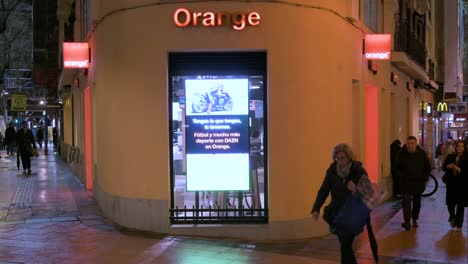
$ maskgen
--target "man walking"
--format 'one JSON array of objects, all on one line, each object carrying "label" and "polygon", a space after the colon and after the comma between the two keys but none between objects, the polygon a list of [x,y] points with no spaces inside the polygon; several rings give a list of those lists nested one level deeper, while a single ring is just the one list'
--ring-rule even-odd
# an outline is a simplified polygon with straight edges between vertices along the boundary
[{"label": "man walking", "polygon": [[44,138],[44,131],[41,124],[40,126],[39,124],[39,126],[36,133],[36,138],[39,145],[40,149],[42,149],[42,145]]},{"label": "man walking", "polygon": [[32,131],[28,128],[27,123],[28,122],[24,121],[22,123],[22,128],[17,132],[17,136],[16,140],[18,149],[20,154],[23,167],[24,171],[22,173],[31,175],[31,162],[32,148],[37,149]]},{"label": "man walking", "polygon": [[403,225],[401,226],[407,230],[411,229],[410,221],[412,218],[412,227],[418,227],[417,219],[418,220],[421,207],[421,195],[424,191],[426,183],[429,177],[430,171],[430,164],[427,156],[424,150],[417,145],[417,139],[413,136],[409,136],[406,141],[406,143],[398,155],[396,162],[396,172],[399,178],[400,184],[400,190],[402,194],[402,203],[404,219]]},{"label": "man walking", "polygon": [[11,155],[10,156],[14,155],[14,149],[16,141],[16,132],[12,122],[10,123],[8,128],[6,129],[5,134],[5,139],[4,139],[6,147],[7,147],[7,155]]}]

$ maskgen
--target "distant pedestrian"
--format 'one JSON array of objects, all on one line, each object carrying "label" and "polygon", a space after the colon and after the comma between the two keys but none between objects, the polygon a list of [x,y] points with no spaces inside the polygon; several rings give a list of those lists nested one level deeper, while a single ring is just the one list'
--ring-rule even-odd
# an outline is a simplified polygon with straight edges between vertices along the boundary
[{"label": "distant pedestrian", "polygon": [[[330,225],[330,230],[338,236],[340,244],[341,260],[341,264],[357,264],[353,250],[352,245],[356,235],[347,233],[342,230],[335,230],[334,220],[337,214],[344,204],[349,195],[353,195],[360,192],[357,188],[358,183],[362,178],[367,177],[367,173],[360,162],[353,160],[353,153],[351,147],[346,144],[339,144],[334,147],[332,154],[333,161],[327,171],[322,184],[318,192],[313,206],[311,212],[313,219],[318,220],[320,210],[327,198],[331,193],[331,202],[325,207],[323,219]],[[373,233],[369,216],[366,221],[367,228],[373,250],[374,257],[378,257],[376,240]]]},{"label": "distant pedestrian", "polygon": [[34,136],[32,132],[28,127],[26,121],[22,121],[22,128],[17,132],[17,136],[16,140],[18,149],[21,157],[21,159],[23,166],[23,174],[27,174],[31,175],[32,171],[31,170],[31,158],[33,150],[32,149],[36,149],[37,148],[35,143]]},{"label": "distant pedestrian", "polygon": [[397,157],[395,168],[397,174],[400,182],[400,190],[402,194],[402,203],[404,219],[404,223],[401,226],[407,230],[411,229],[410,221],[412,218],[412,227],[418,227],[418,220],[421,207],[421,195],[424,191],[426,183],[429,177],[430,171],[430,163],[425,151],[417,145],[417,139],[413,136],[409,136],[407,139],[405,144]]},{"label": "distant pedestrian", "polygon": [[40,149],[42,149],[42,145],[44,138],[44,131],[41,125],[39,125],[39,126],[36,133],[36,138],[37,142],[39,145]]},{"label": "distant pedestrian", "polygon": [[464,215],[464,211],[468,201],[467,189],[468,183],[468,167],[466,164],[468,161],[468,157],[465,143],[459,140],[456,144],[456,154],[449,154],[443,164],[443,169],[445,173],[443,179],[446,185],[446,203],[449,213],[449,221],[452,228],[456,228],[456,231],[460,231],[463,225]]},{"label": "distant pedestrian", "polygon": [[391,143],[390,148],[390,158],[392,182],[393,197],[396,198],[401,194],[399,189],[399,182],[395,166],[396,166],[396,160],[398,155],[401,150],[401,142],[398,138]]},{"label": "distant pedestrian", "polygon": [[448,155],[453,154],[455,154],[455,149],[453,145],[453,140],[451,139],[447,139],[443,147],[442,148],[441,153],[443,161],[445,161]]},{"label": "distant pedestrian", "polygon": [[8,128],[6,129],[5,134],[5,144],[7,148],[7,155],[14,155],[16,142],[16,131],[14,127],[13,123],[10,123]]},{"label": "distant pedestrian", "polygon": [[58,147],[58,131],[56,127],[53,127],[52,133],[53,139],[53,145],[54,149],[57,149]]}]

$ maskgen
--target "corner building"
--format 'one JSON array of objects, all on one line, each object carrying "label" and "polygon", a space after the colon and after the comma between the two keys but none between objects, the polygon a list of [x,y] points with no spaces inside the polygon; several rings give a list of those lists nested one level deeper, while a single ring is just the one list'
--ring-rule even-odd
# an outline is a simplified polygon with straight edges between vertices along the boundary
[{"label": "corner building", "polygon": [[[363,41],[365,34],[384,33],[384,26],[378,23],[387,7],[379,5],[373,7],[375,22],[372,30],[365,22],[365,4],[354,1],[287,1],[283,3],[203,1],[198,3],[172,3],[168,1],[96,1],[91,4],[76,5],[77,11],[85,6],[94,26],[87,34],[81,34],[81,40],[90,43],[91,65],[86,74],[77,71],[79,83],[75,81],[74,100],[90,113],[78,114],[82,120],[74,126],[82,148],[91,147],[83,162],[82,172],[93,177],[83,178],[92,189],[105,215],[124,227],[163,233],[231,237],[266,240],[277,239],[297,239],[324,235],[329,231],[324,221],[314,222],[310,215],[311,207],[331,160],[331,150],[338,142],[348,142],[354,147],[357,159],[363,161],[372,179],[384,185],[388,193],[391,189],[388,146],[395,137],[402,139],[418,132],[418,90],[406,88],[407,76],[402,72],[399,77],[406,82],[395,84],[390,83],[390,73],[395,71],[389,60],[376,62],[373,69],[363,55]],[[224,86],[224,92],[216,95],[210,110],[206,109],[208,88]],[[191,12],[190,22],[184,11],[179,13],[177,25],[174,15],[180,7]],[[219,137],[224,144],[209,143],[209,137]],[[211,120],[220,126],[202,126]],[[390,92],[399,99],[391,100]],[[246,24],[242,29],[242,13]],[[193,16],[199,17],[195,26]]]}]

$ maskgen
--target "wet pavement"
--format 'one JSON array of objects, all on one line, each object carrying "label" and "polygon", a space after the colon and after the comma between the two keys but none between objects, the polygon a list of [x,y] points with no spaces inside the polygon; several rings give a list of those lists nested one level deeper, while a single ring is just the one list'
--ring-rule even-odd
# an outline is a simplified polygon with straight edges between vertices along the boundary
[{"label": "wet pavement", "polygon": [[[230,239],[216,239],[169,236],[122,230],[101,215],[91,193],[84,190],[82,186],[72,174],[67,164],[54,155],[41,155],[33,160],[33,175],[27,178],[16,169],[16,157],[5,157],[5,151],[1,151],[0,170],[0,263],[148,263],[211,264],[286,263],[290,264],[311,263],[318,264],[339,263],[339,251],[337,239],[332,234],[321,238],[296,241],[253,242]],[[391,263],[436,264],[449,263],[464,264],[468,263],[468,223],[466,219],[462,232],[454,232],[447,223],[448,215],[445,205],[445,189],[443,184],[433,196],[423,199],[419,227],[406,231],[401,228],[402,214],[399,201],[390,201],[383,204],[373,211],[373,225],[379,245],[380,263]],[[354,244],[360,263],[374,263],[371,254],[365,231]]]}]

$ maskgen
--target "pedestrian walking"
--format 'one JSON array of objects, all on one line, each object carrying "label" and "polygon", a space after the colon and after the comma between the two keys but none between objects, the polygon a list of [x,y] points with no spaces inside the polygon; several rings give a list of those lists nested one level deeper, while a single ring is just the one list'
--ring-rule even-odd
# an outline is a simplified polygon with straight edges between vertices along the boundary
[{"label": "pedestrian walking", "polygon": [[442,160],[442,164],[444,160],[445,161],[448,155],[453,154],[455,153],[455,149],[453,145],[453,140],[448,138],[441,150]]},{"label": "pedestrian walking", "polygon": [[444,163],[442,168],[445,173],[443,179],[446,185],[446,203],[449,214],[449,218],[450,226],[457,231],[461,231],[463,224],[465,207],[468,206],[467,192],[466,188],[468,185],[468,167],[466,164],[468,161],[468,157],[465,143],[459,140],[456,144],[456,153],[448,155]]},{"label": "pedestrian walking", "polygon": [[396,163],[396,159],[398,155],[401,150],[401,142],[398,138],[391,143],[390,148],[390,161],[391,167],[392,185],[393,197],[396,198],[401,194],[399,188],[399,181],[397,175],[397,173],[395,167]]},{"label": "pedestrian walking", "polygon": [[402,227],[409,231],[411,228],[410,220],[412,220],[412,227],[418,227],[418,222],[421,205],[421,195],[424,191],[426,183],[429,177],[430,171],[430,163],[425,151],[417,145],[417,139],[413,136],[409,136],[406,141],[406,142],[396,159],[396,170],[400,183],[400,190],[402,194],[402,203],[404,219],[404,223],[402,223]]},{"label": "pedestrian walking", "polygon": [[57,150],[58,146],[58,131],[56,127],[53,127],[52,131],[53,143],[54,150]]},{"label": "pedestrian walking", "polygon": [[27,127],[27,122],[23,120],[22,124],[22,128],[17,132],[17,136],[16,140],[19,153],[21,157],[21,161],[23,165],[23,174],[27,174],[31,175],[31,158],[33,150],[34,149],[32,148],[37,149],[32,131]]},{"label": "pedestrian walking", "polygon": [[5,134],[5,143],[7,150],[7,155],[11,155],[10,156],[14,155],[16,142],[16,131],[14,127],[13,123],[10,123],[8,128],[6,129]]},{"label": "pedestrian walking", "polygon": [[44,138],[44,131],[41,125],[39,125],[39,126],[36,133],[36,138],[37,142],[39,145],[40,149],[42,149],[42,145]]},{"label": "pedestrian walking", "polygon": [[[330,226],[330,230],[338,236],[340,244],[341,260],[341,264],[353,264],[357,263],[352,247],[356,234],[351,234],[343,231],[335,229],[335,225],[334,220],[338,213],[345,203],[348,197],[357,191],[357,185],[363,177],[367,177],[367,173],[360,162],[353,160],[353,153],[351,147],[346,144],[339,144],[334,147],[332,154],[333,161],[327,171],[322,184],[318,192],[313,206],[311,212],[313,219],[318,220],[320,209],[329,195],[331,194],[331,203],[324,208],[324,213],[323,218]],[[367,217],[366,224],[374,255],[377,261],[378,256],[377,249],[377,244],[372,229],[369,215]]]}]

